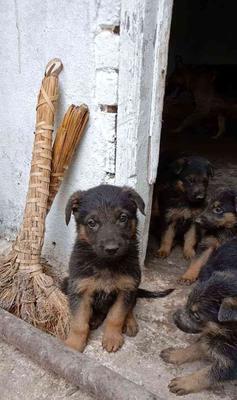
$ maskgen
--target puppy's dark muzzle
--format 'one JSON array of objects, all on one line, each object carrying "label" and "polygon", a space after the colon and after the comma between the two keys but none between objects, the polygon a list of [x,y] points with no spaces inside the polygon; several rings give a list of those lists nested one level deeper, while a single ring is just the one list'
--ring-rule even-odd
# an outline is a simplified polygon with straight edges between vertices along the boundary
[{"label": "puppy's dark muzzle", "polygon": [[184,332],[189,333],[195,333],[193,334],[199,333],[201,332],[201,328],[198,325],[198,324],[191,320],[191,319],[188,315],[186,310],[178,309],[173,315],[173,319],[175,324],[178,328]]},{"label": "puppy's dark muzzle", "polygon": [[105,246],[104,245],[104,250],[107,255],[110,256],[115,256],[119,249],[119,246],[116,244],[109,244]]}]

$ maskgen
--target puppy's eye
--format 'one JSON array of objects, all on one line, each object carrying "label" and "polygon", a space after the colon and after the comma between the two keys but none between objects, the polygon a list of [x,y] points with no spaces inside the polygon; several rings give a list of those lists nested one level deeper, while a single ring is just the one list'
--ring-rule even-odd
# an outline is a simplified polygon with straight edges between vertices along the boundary
[{"label": "puppy's eye", "polygon": [[198,321],[200,321],[200,316],[197,312],[193,312],[193,314],[192,314],[194,318]]},{"label": "puppy's eye", "polygon": [[215,207],[214,209],[213,207],[213,212],[216,214],[222,214],[223,213],[223,209],[220,207]]},{"label": "puppy's eye", "polygon": [[92,218],[88,220],[87,224],[89,227],[89,228],[93,229],[97,226],[97,222],[93,219]]},{"label": "puppy's eye", "polygon": [[119,217],[119,221],[122,223],[126,223],[128,219],[128,217],[125,213],[121,213]]}]

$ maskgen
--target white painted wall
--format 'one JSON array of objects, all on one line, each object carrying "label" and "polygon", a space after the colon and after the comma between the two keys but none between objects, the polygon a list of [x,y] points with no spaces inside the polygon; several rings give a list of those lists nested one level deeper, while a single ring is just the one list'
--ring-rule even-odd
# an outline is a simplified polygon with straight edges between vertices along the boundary
[{"label": "white painted wall", "polygon": [[104,181],[112,183],[115,171],[115,114],[108,114],[100,112],[97,104],[117,104],[118,52],[119,37],[108,31],[102,32],[101,28],[119,24],[120,1],[99,0],[0,0],[0,138],[0,235],[13,238],[21,222],[28,183],[35,119],[35,107],[38,92],[46,63],[53,57],[62,58],[64,69],[60,76],[60,98],[58,110],[57,124],[70,104],[87,103],[90,109],[90,123],[64,182],[47,219],[46,236],[44,252],[48,259],[66,266],[75,234],[74,222],[67,228],[64,222],[64,209],[69,195],[80,188],[85,189]]}]

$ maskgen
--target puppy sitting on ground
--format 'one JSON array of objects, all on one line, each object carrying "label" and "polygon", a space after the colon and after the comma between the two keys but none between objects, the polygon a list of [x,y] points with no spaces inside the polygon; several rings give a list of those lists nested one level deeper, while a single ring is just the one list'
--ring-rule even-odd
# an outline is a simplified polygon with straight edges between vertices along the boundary
[{"label": "puppy sitting on ground", "polygon": [[191,292],[188,299],[186,307],[182,310],[178,310],[174,315],[175,324],[183,331],[189,333],[202,333],[197,342],[184,349],[167,349],[161,352],[162,359],[169,363],[180,365],[184,363],[206,358],[211,360],[211,365],[189,375],[173,379],[169,385],[170,391],[179,395],[183,395],[212,387],[216,383],[223,381],[237,378],[237,237],[228,241],[217,249],[210,258],[200,274],[199,280]]},{"label": "puppy sitting on ground", "polygon": [[167,257],[170,253],[173,245],[174,239],[184,235],[184,254],[185,258],[189,259],[195,256],[195,249],[198,239],[198,235],[195,220],[205,207],[205,203],[209,178],[213,176],[213,168],[209,161],[203,157],[189,156],[185,157],[176,158],[173,162],[167,162],[161,163],[158,173],[157,185],[155,187],[155,191],[154,198],[158,198],[159,214],[159,220],[161,232],[161,245],[156,255],[160,257]]},{"label": "puppy sitting on ground", "polygon": [[210,200],[208,206],[200,216],[195,220],[204,232],[205,237],[201,246],[203,250],[200,256],[192,262],[188,269],[180,279],[179,282],[184,282],[189,284],[195,281],[198,277],[200,270],[205,264],[212,253],[218,246],[224,243],[229,239],[237,235],[237,192],[229,188],[225,188],[217,191]]},{"label": "puppy sitting on ground", "polygon": [[141,272],[139,262],[137,232],[137,207],[144,215],[144,203],[142,199],[133,189],[125,187],[122,188],[110,185],[103,185],[84,191],[78,191],[71,196],[66,207],[66,223],[69,223],[72,211],[75,218],[77,229],[77,237],[71,256],[69,267],[69,277],[64,283],[64,291],[68,294],[72,318],[70,332],[65,344],[82,352],[86,346],[90,330],[99,326],[105,318],[105,325],[102,343],[103,347],[109,352],[117,351],[124,343],[123,332],[130,336],[135,336],[138,331],[138,326],[133,314],[133,310],[137,297],[163,297],[170,293],[172,289],[161,292],[151,292],[138,288],[141,280]]}]

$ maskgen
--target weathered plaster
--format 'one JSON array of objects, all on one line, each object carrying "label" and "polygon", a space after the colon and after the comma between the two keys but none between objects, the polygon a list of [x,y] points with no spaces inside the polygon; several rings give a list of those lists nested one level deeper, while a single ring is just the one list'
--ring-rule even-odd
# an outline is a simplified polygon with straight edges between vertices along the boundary
[{"label": "weathered plaster", "polygon": [[[64,221],[64,210],[69,195],[75,190],[88,188],[110,180],[114,173],[115,141],[115,115],[111,114],[107,118],[98,106],[103,100],[110,101],[109,96],[113,92],[112,104],[116,104],[117,86],[118,45],[119,37],[109,32],[103,32],[104,27],[119,25],[120,1],[111,2],[107,0],[100,1],[72,0],[65,2],[57,0],[20,0],[0,1],[0,55],[1,59],[0,82],[0,115],[1,119],[0,130],[1,141],[0,152],[1,185],[0,204],[0,235],[13,238],[16,233],[22,219],[28,182],[35,121],[35,108],[38,92],[45,67],[50,58],[60,57],[65,67],[60,75],[60,96],[58,108],[57,126],[69,104],[87,103],[90,109],[90,122],[69,170],[47,218],[46,234],[44,252],[47,258],[59,264],[66,265],[70,252],[75,234],[74,221],[67,228]],[[109,53],[109,61],[106,66],[105,60]],[[112,43],[107,52],[108,42]],[[99,93],[103,87],[103,94]]]}]

